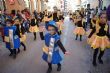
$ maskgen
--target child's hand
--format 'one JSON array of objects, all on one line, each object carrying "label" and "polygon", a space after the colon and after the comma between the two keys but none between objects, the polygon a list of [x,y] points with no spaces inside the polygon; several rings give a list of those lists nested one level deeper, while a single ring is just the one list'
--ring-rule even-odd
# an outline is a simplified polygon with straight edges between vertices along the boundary
[{"label": "child's hand", "polygon": [[70,53],[69,52],[65,52],[65,55],[70,55]]}]

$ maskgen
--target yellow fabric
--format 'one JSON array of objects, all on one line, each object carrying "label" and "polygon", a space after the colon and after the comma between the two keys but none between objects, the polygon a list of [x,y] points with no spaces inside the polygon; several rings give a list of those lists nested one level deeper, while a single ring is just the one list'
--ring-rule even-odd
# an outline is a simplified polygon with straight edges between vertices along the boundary
[{"label": "yellow fabric", "polygon": [[39,32],[39,28],[36,26],[38,25],[34,26],[30,26],[29,31],[32,32]]},{"label": "yellow fabric", "polygon": [[93,19],[91,20],[92,26],[93,27],[96,25],[93,21]]},{"label": "yellow fabric", "polygon": [[106,31],[108,31],[108,26],[107,23],[104,29]]},{"label": "yellow fabric", "polygon": [[83,18],[82,21],[82,26],[84,21],[85,23],[86,21],[86,19]]},{"label": "yellow fabric", "polygon": [[92,29],[89,29],[86,33],[87,36],[89,36],[92,31]]},{"label": "yellow fabric", "polygon": [[88,42],[91,46],[93,49],[99,48],[102,52],[103,51],[108,48],[110,48],[110,42],[107,36],[104,36],[100,37],[96,35],[93,35],[89,40]]},{"label": "yellow fabric", "polygon": [[44,51],[47,55],[49,51],[49,48],[45,46],[43,48],[43,53]]},{"label": "yellow fabric", "polygon": [[52,18],[44,17],[43,22],[50,21],[51,19]]},{"label": "yellow fabric", "polygon": [[[99,25],[100,20],[98,19],[96,23],[96,33],[98,33],[100,28],[101,28]],[[107,22],[104,29],[106,32],[108,29],[108,27]]]},{"label": "yellow fabric", "polygon": [[96,35],[91,36],[93,37],[87,39],[88,44],[91,45],[93,41],[94,40]]},{"label": "yellow fabric", "polygon": [[4,39],[5,42],[9,42],[9,37],[5,36]]},{"label": "yellow fabric", "polygon": [[53,20],[53,14],[52,17],[51,16],[50,20]]},{"label": "yellow fabric", "polygon": [[22,35],[20,39],[21,42],[25,42],[26,40],[26,35]]},{"label": "yellow fabric", "polygon": [[77,35],[85,35],[86,32],[85,31],[83,27],[76,27],[74,31],[74,34]]},{"label": "yellow fabric", "polygon": [[63,21],[60,20],[59,22],[56,22],[57,26],[58,26],[59,30],[63,30],[64,28],[62,25],[64,24]]}]

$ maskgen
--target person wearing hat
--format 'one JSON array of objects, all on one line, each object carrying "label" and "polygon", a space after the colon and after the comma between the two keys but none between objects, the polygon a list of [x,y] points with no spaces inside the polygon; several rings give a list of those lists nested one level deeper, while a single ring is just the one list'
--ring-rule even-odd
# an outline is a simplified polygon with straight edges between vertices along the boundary
[{"label": "person wearing hat", "polygon": [[13,56],[13,58],[16,58],[16,48],[17,50],[20,46],[20,38],[15,34],[17,33],[15,33],[17,28],[15,28],[17,27],[12,24],[12,20],[7,20],[6,23],[6,27],[4,27],[4,37],[5,35],[4,40],[6,44],[6,49],[7,47],[10,52],[10,55],[8,56]]},{"label": "person wearing hat", "polygon": [[[47,73],[51,73],[52,71],[52,64],[57,64],[58,66],[57,71],[61,71],[61,63],[60,63],[62,60],[62,58],[59,52],[60,49],[61,49],[62,50],[64,54],[68,54],[68,53],[64,47],[61,41],[60,40],[60,36],[57,34],[58,30],[57,26],[56,25],[55,21],[49,21],[47,25],[46,23],[46,29],[47,29],[49,33],[48,33],[44,36],[45,42],[45,47],[43,49],[43,57],[42,55],[43,60],[47,62],[49,67],[47,71]],[[59,50],[59,46],[60,48]]]}]

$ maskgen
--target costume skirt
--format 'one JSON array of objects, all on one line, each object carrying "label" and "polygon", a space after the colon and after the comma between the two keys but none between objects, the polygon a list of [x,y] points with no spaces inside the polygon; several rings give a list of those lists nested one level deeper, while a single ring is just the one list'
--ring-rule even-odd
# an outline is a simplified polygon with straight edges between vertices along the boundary
[{"label": "costume skirt", "polygon": [[90,44],[93,49],[97,49],[98,48],[102,50],[103,51],[108,48],[110,48],[110,42],[107,36],[98,36],[94,34],[89,40],[88,38],[88,43]]},{"label": "costume skirt", "polygon": [[39,28],[36,26],[38,25],[34,26],[30,26],[29,31],[32,32],[39,32]]},{"label": "costume skirt", "polygon": [[74,31],[74,34],[77,35],[85,35],[85,31],[83,27],[76,27]]}]

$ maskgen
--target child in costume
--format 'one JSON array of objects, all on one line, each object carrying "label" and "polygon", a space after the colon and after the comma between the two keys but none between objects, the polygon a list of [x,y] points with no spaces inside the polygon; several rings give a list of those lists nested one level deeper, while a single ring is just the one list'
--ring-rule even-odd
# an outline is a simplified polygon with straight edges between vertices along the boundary
[{"label": "child in costume", "polygon": [[98,57],[98,60],[100,64],[103,64],[103,62],[102,58],[106,49],[109,48],[110,44],[109,40],[108,37],[109,39],[108,35],[108,31],[107,18],[106,13],[102,13],[104,12],[100,13],[99,18],[99,19],[96,23],[96,28],[92,30],[92,31],[89,37],[91,40],[90,41],[91,43],[90,44],[93,49],[94,49],[93,60],[93,66],[97,66],[97,65],[96,61],[98,52],[100,51],[100,53]]},{"label": "child in costume", "polygon": [[4,40],[6,44],[6,49],[7,47],[10,52],[11,52],[9,56],[13,56],[13,58],[16,58],[16,48],[17,50],[20,46],[20,39],[16,33],[16,31],[17,27],[12,24],[12,20],[8,20],[7,19],[6,24],[8,26],[4,27],[4,36],[5,36]]},{"label": "child in costume", "polygon": [[[15,33],[17,34],[20,39],[20,43],[24,48],[24,52],[26,49],[26,45],[25,44],[26,40],[26,36],[25,31],[26,33],[24,26],[23,28],[23,24],[19,21],[21,20],[17,18],[14,20],[14,24],[17,28]],[[20,49],[18,47],[18,53],[20,53]]]},{"label": "child in costume", "polygon": [[43,23],[44,21],[45,23],[49,21],[50,20],[48,15],[45,15],[43,19]]},{"label": "child in costume", "polygon": [[59,12],[55,11],[53,13],[53,19],[56,23],[58,20],[58,13]]},{"label": "child in costume", "polygon": [[98,19],[96,14],[94,14],[92,19],[91,20],[90,28],[87,33],[88,38],[89,37],[91,32],[92,32],[92,29],[93,31],[96,27],[96,22]]},{"label": "child in costume", "polygon": [[37,27],[39,27],[38,22],[34,15],[33,15],[31,20],[30,25],[29,31],[33,33],[34,35],[34,40],[36,40],[36,33],[39,32],[39,28]]},{"label": "child in costume", "polygon": [[58,34],[61,35],[62,34],[63,26],[64,23],[63,20],[59,19],[59,20],[60,21],[56,22],[58,29]]},{"label": "child in costume", "polygon": [[[53,20],[53,16],[52,13],[48,13],[48,15],[46,14],[43,19],[43,21],[46,25],[50,20]],[[45,30],[45,27],[41,26],[43,27],[40,27],[40,34],[41,40],[44,40],[44,35],[43,31]]]},{"label": "child in costume", "polygon": [[60,48],[63,52],[64,54],[68,54],[68,53],[65,49],[60,40],[60,36],[57,34],[58,30],[57,26],[56,25],[55,21],[49,21],[47,25],[46,26],[46,27],[49,32],[49,33],[46,34],[44,38],[45,38],[45,47],[43,49],[43,57],[42,55],[43,60],[47,62],[49,67],[47,71],[47,73],[51,73],[52,71],[52,64],[57,64],[58,66],[57,71],[61,71],[61,63],[60,63],[62,60],[62,58],[59,52],[59,46]]},{"label": "child in costume", "polygon": [[[44,35],[43,30],[44,32],[45,28],[44,26],[41,27],[40,25],[40,30],[39,35],[40,33],[41,40],[44,40]],[[43,22],[46,24],[47,24],[49,20],[50,20],[48,15],[46,14],[48,13],[46,13],[43,18],[42,21]]]},{"label": "child in costume", "polygon": [[58,21],[56,23],[58,27],[58,34],[61,35],[62,33],[64,21],[64,19],[63,15],[60,11],[60,14],[58,16]]},{"label": "child in costume", "polygon": [[85,25],[84,27],[83,17],[80,13],[77,17],[77,20],[73,22],[75,23],[77,27],[75,28],[74,33],[76,35],[76,39],[75,39],[76,41],[79,35],[80,37],[80,41],[82,41],[82,36],[85,35],[85,28],[84,30]]}]

